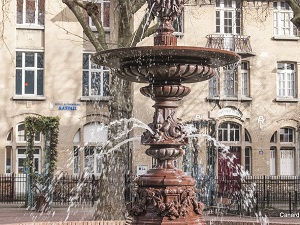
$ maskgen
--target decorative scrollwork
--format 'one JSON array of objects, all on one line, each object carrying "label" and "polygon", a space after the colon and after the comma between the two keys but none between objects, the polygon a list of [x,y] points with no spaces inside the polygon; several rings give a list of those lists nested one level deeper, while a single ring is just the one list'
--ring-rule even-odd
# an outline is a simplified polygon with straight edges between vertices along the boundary
[{"label": "decorative scrollwork", "polygon": [[184,129],[183,125],[177,121],[175,114],[175,111],[172,111],[166,119],[164,119],[164,113],[163,109],[157,109],[154,115],[154,119],[153,123],[149,124],[149,126],[152,130],[153,132],[148,131],[148,130],[143,133],[142,138],[142,143],[145,144],[160,144],[173,142],[171,143],[178,143],[185,144],[187,143],[186,136],[187,138],[187,133]]},{"label": "decorative scrollwork", "polygon": [[[202,215],[204,207],[202,203],[197,201],[195,194],[195,190],[193,187],[177,188],[176,190],[171,188],[171,189],[167,187],[164,191],[161,187],[160,189],[150,188],[139,188],[136,201],[133,203],[133,207],[129,211],[130,214],[136,216],[141,215],[145,210],[146,212],[147,207],[154,208],[159,216],[167,217],[172,220],[179,218],[180,216],[184,217],[192,210],[197,214]],[[178,199],[167,202],[164,201],[170,193],[174,194],[178,194]]]}]

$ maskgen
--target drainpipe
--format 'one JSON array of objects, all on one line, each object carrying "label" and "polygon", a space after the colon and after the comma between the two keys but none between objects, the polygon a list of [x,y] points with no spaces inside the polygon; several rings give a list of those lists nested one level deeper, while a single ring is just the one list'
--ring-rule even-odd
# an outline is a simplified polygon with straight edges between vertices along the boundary
[{"label": "drainpipe", "polygon": [[298,134],[298,158],[297,162],[298,166],[298,177],[300,177],[300,125],[298,125],[298,130],[297,128],[298,132],[297,130]]}]

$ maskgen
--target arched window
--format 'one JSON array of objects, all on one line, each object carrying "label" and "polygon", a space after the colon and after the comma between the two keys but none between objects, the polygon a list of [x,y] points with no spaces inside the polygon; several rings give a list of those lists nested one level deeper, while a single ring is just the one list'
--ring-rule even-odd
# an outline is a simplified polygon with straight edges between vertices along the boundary
[{"label": "arched window", "polygon": [[247,171],[249,175],[251,174],[252,170],[252,155],[251,138],[250,134],[246,128],[245,131],[245,156],[244,154],[245,160],[245,171]]},{"label": "arched window", "polygon": [[270,140],[270,175],[274,175],[291,176],[295,175],[295,128],[289,127],[281,127],[279,130],[279,136],[277,131],[275,131]]},{"label": "arched window", "polygon": [[[19,143],[24,143],[26,142],[25,125],[22,121],[21,123],[17,124],[16,135],[16,142]],[[39,132],[40,133],[36,133],[35,138],[35,142],[40,142],[41,140],[41,133]]]},{"label": "arched window", "polygon": [[218,128],[218,139],[219,141],[230,142],[239,142],[240,140],[240,125],[236,124],[237,123],[227,122],[223,122],[225,123],[221,123]]},{"label": "arched window", "polygon": [[[103,166],[103,155],[100,153],[103,153],[103,148],[106,143],[108,139],[108,127],[102,123],[98,122],[93,122],[84,125],[82,131],[79,129],[74,136],[73,142],[74,146],[73,151],[73,170],[74,174],[78,174],[82,172],[94,174],[100,174],[102,170]],[[81,161],[80,159],[84,159]]]}]

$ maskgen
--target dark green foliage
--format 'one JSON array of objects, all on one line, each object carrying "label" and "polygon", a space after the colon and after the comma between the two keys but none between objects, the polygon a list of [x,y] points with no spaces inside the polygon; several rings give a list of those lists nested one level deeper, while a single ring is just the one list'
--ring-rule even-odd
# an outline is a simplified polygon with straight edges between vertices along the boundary
[{"label": "dark green foliage", "polygon": [[[32,179],[32,184],[36,186],[38,184],[45,184],[47,180],[51,180],[52,177],[56,168],[57,158],[57,150],[59,130],[59,117],[43,116],[36,117],[34,116],[30,116],[25,118],[25,132],[27,143],[27,156],[26,165],[28,172]],[[40,132],[43,134],[45,142],[44,151],[45,152],[44,156],[44,165],[46,165],[43,172],[42,177],[34,173],[34,160],[33,162],[34,154],[34,150],[35,152],[34,145],[35,135]]]}]

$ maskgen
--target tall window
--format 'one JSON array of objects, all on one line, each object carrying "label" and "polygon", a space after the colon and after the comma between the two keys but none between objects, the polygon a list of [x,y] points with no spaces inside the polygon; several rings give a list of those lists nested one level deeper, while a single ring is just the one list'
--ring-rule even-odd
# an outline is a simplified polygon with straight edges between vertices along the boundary
[{"label": "tall window", "polygon": [[237,82],[236,84],[237,78],[237,67],[235,66],[228,66],[223,68],[225,69],[223,70],[224,74],[224,95],[227,96],[237,96],[237,92],[236,88]]},{"label": "tall window", "polygon": [[93,122],[85,125],[82,130],[82,132],[80,128],[75,135],[73,141],[74,146],[73,151],[73,170],[74,174],[78,174],[83,172],[87,173],[96,174],[101,174],[103,167],[103,155],[100,153],[103,153],[103,145],[107,142],[108,138],[108,128],[103,124],[99,122]]},{"label": "tall window", "polygon": [[[296,144],[295,141],[295,128],[289,127],[283,127],[279,129],[279,136],[277,139],[276,137],[278,134],[277,132],[274,132],[273,136],[272,136],[270,141],[271,145],[270,150],[270,175],[295,175],[296,172],[295,161],[296,156],[295,155]],[[277,149],[276,145],[280,147]],[[278,164],[276,163],[279,162]]]},{"label": "tall window", "polygon": [[30,25],[35,25],[39,26],[44,25],[45,9],[45,0],[17,0],[17,24]]},{"label": "tall window", "polygon": [[16,54],[16,95],[37,96],[43,96],[44,89],[43,85],[44,79],[44,56],[43,52],[25,52],[17,51]]},{"label": "tall window", "polygon": [[[104,30],[109,30],[110,24],[110,0],[89,0],[86,2],[94,2],[98,6],[99,12],[100,21],[102,22],[102,27],[103,25]],[[86,17],[90,26],[92,30],[96,30],[96,27],[93,22],[91,18],[86,13]],[[84,11],[85,13],[87,12],[85,11]]]},{"label": "tall window", "polygon": [[241,73],[242,85],[241,89],[242,87],[242,96],[244,96],[248,97],[250,94],[249,85],[250,87],[250,78],[249,73],[250,75],[249,66],[249,62],[245,61],[242,61],[241,64]]},{"label": "tall window", "polygon": [[271,176],[275,176],[276,174],[276,147],[274,146],[273,145],[270,149],[270,174]]},{"label": "tall window", "polygon": [[297,34],[297,28],[292,24],[291,20],[293,17],[293,12],[292,10],[286,2],[282,1],[275,1],[274,3],[273,1],[274,15],[274,35],[283,36],[296,36]]},{"label": "tall window", "polygon": [[209,96],[212,97],[218,97],[219,95],[219,76],[218,74],[216,75],[209,80]]},{"label": "tall window", "polygon": [[225,122],[221,124],[220,124],[218,128],[218,141],[236,142],[240,141],[240,127],[238,124],[229,122]]},{"label": "tall window", "polygon": [[251,164],[252,166],[251,159],[251,147],[245,147],[245,171],[247,171],[249,175],[250,173],[251,175]]},{"label": "tall window", "polygon": [[174,35],[179,35],[177,36],[183,35],[184,30],[183,23],[183,17],[184,19],[183,13],[181,14],[177,17],[175,19],[173,22],[173,25],[172,23],[174,30],[175,28]]},{"label": "tall window", "polygon": [[[23,123],[18,123],[16,131],[17,129],[16,142],[19,143],[25,143],[26,141],[25,128],[25,124]],[[35,142],[40,142],[41,140],[41,133],[36,133],[35,136]]]},{"label": "tall window", "polygon": [[85,96],[108,96],[109,94],[109,68],[98,65],[93,63],[90,59],[91,54],[85,53],[83,55],[83,78],[82,95]]},{"label": "tall window", "polygon": [[240,34],[241,32],[241,5],[239,0],[216,0],[216,32],[218,33],[231,34]]},{"label": "tall window", "polygon": [[296,73],[295,64],[293,63],[288,63],[280,62],[282,63],[277,63],[277,96],[280,97],[292,97],[292,98],[296,97]]},{"label": "tall window", "polygon": [[84,171],[91,174],[99,174],[102,172],[103,158],[102,156],[101,158],[101,153],[103,153],[103,148],[94,146],[86,146],[84,149]]},{"label": "tall window", "polygon": [[284,127],[285,128],[281,128],[280,131],[280,142],[294,142],[294,135],[295,131],[294,128]]}]

